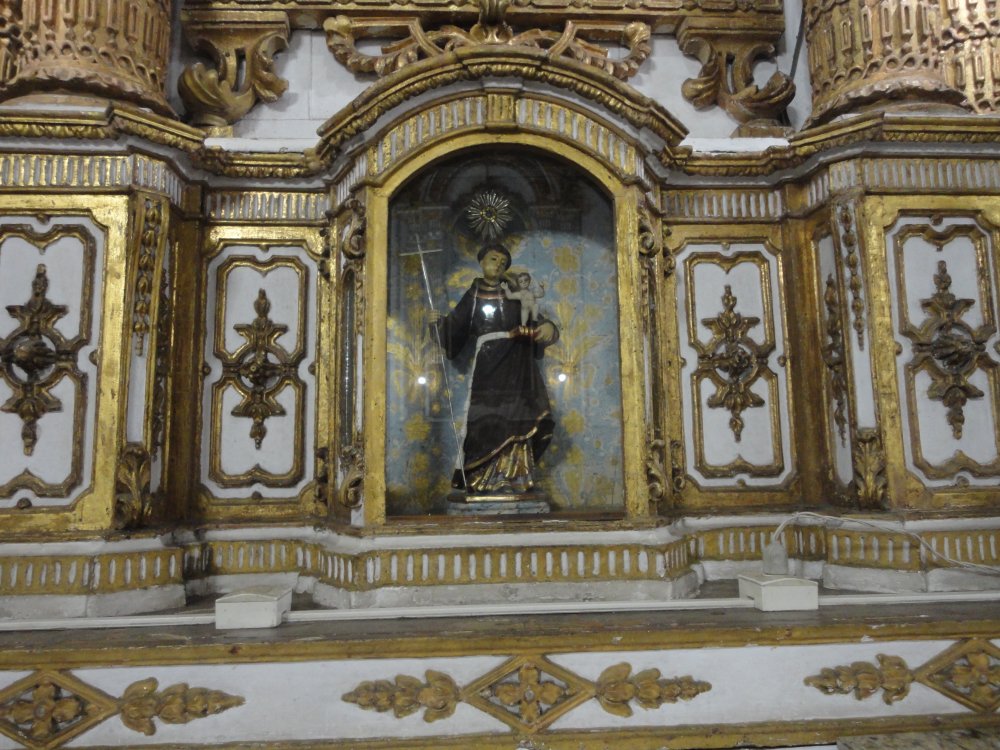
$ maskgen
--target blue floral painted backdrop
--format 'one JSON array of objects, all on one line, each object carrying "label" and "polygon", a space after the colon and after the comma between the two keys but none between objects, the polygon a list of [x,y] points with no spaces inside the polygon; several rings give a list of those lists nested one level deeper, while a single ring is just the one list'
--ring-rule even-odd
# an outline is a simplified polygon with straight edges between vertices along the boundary
[{"label": "blue floral painted backdrop", "polygon": [[557,324],[561,340],[547,349],[541,364],[556,422],[552,443],[540,461],[536,478],[557,512],[622,510],[621,403],[617,286],[612,205],[576,168],[544,157],[509,152],[456,158],[429,170],[405,187],[393,201],[390,214],[388,345],[387,358],[387,508],[390,515],[414,515],[443,512],[458,451],[456,435],[462,428],[472,350],[455,360],[444,360],[428,325],[428,281],[435,308],[444,313],[451,309],[481,272],[475,256],[484,241],[466,218],[465,208],[486,190],[502,196],[511,211],[500,238],[513,257],[512,271],[528,270],[535,284],[544,283],[545,293],[538,301],[541,315]]}]

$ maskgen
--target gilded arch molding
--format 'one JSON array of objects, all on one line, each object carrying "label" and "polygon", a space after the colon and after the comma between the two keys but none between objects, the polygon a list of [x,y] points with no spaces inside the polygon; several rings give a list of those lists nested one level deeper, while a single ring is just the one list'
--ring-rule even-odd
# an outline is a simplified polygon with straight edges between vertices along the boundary
[{"label": "gilded arch molding", "polygon": [[[493,78],[513,78],[547,84],[558,90],[569,92],[591,102],[633,128],[648,131],[663,143],[658,159],[667,164],[673,164],[674,152],[686,134],[685,127],[662,106],[606,73],[570,60],[552,59],[541,50],[519,49],[504,50],[467,48],[454,50],[437,58],[419,61],[378,81],[348,107],[327,121],[320,129],[320,142],[315,152],[321,163],[330,164],[344,144],[375,125],[395,108],[423,93],[461,82]],[[499,112],[489,125],[509,125],[511,121]],[[519,100],[534,96],[520,89],[514,98]]]}]

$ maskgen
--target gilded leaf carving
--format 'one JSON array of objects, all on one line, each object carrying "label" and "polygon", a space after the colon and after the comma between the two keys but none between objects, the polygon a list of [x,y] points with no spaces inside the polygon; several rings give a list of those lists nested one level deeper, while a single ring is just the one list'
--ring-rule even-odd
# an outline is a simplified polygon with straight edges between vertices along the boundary
[{"label": "gilded leaf carving", "polygon": [[154,499],[150,491],[150,455],[144,446],[138,443],[128,443],[119,459],[116,480],[116,494],[113,519],[114,526],[119,529],[136,528],[146,525],[151,518],[154,508]]},{"label": "gilded leaf carving", "polygon": [[773,43],[750,30],[743,34],[720,35],[711,29],[682,29],[678,37],[682,50],[701,61],[702,67],[698,76],[686,80],[682,85],[682,96],[700,110],[716,104],[721,107],[747,130],[748,135],[783,134],[787,130],[779,122],[795,93],[795,86],[789,77],[777,70],[761,88],[755,83],[753,69],[757,61],[762,58],[773,59],[776,53]]},{"label": "gilded leaf carving", "polygon": [[875,428],[861,428],[855,434],[852,449],[854,479],[853,481],[860,509],[877,510],[885,508],[888,483],[886,472],[886,460],[879,430]]},{"label": "gilded leaf carving", "polygon": [[878,654],[877,657],[878,665],[861,661],[846,665],[822,669],[820,673],[806,678],[805,684],[814,687],[827,694],[853,694],[857,700],[865,700],[881,691],[883,701],[888,705],[901,700],[909,694],[910,686],[915,679],[915,675],[900,657]]},{"label": "gilded leaf carving", "polygon": [[826,311],[826,328],[827,340],[822,351],[829,378],[834,404],[833,418],[842,443],[846,442],[847,418],[847,380],[845,347],[841,319],[840,295],[833,274],[830,274],[826,281],[824,295]]},{"label": "gilded leaf carving", "polygon": [[155,719],[171,724],[184,724],[196,719],[220,713],[234,707],[243,705],[245,699],[221,691],[202,688],[191,688],[187,683],[178,683],[158,691],[158,682],[154,677],[132,683],[124,692],[117,705],[122,723],[131,730],[150,736],[156,733]]},{"label": "gilded leaf carving", "polygon": [[274,102],[283,94],[288,84],[273,72],[273,56],[287,47],[289,31],[287,18],[278,13],[237,33],[223,23],[216,27],[191,24],[185,26],[192,46],[214,58],[215,68],[197,62],[183,71],[178,81],[178,91],[191,116],[192,124],[205,128],[219,128],[231,125],[240,119],[260,101]]},{"label": "gilded leaf carving", "polygon": [[402,718],[424,709],[424,721],[431,722],[451,716],[461,698],[458,686],[448,675],[432,670],[426,670],[424,683],[412,676],[398,675],[393,682],[388,680],[364,681],[352,691],[342,696],[344,701],[355,704],[364,709],[382,712],[392,711],[395,718]]},{"label": "gilded leaf carving", "polygon": [[604,710],[617,716],[628,717],[634,713],[630,704],[634,702],[644,709],[657,709],[665,703],[675,703],[681,700],[688,701],[711,689],[711,685],[703,681],[697,681],[689,676],[673,678],[662,678],[659,669],[650,669],[631,674],[631,666],[626,663],[620,663],[604,670],[598,679],[595,688],[596,697]]}]

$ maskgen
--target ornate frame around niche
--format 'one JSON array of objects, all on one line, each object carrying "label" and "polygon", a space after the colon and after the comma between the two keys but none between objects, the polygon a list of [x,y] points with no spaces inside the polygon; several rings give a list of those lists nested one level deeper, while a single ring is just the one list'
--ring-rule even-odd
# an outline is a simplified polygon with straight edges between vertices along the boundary
[{"label": "ornate frame around niche", "polygon": [[[337,365],[337,415],[350,420],[352,429],[338,429],[336,499],[342,517],[346,508],[354,507],[353,523],[376,527],[386,524],[386,349],[388,220],[391,200],[408,180],[446,155],[487,146],[529,150],[569,162],[586,172],[611,200],[619,303],[619,348],[621,360],[624,518],[627,522],[650,517],[662,486],[649,472],[651,457],[646,446],[655,432],[647,397],[660,352],[651,350],[650,321],[654,317],[657,274],[647,270],[660,248],[658,218],[650,213],[652,187],[646,182],[640,147],[622,131],[592,111],[545,95],[510,91],[491,92],[477,96],[467,110],[468,97],[441,96],[388,125],[356,159],[336,188],[341,209],[329,233],[337,248],[338,349],[351,352],[350,340],[363,341],[363,349],[343,357]],[[416,127],[427,127],[431,119],[440,124],[441,137],[418,139]],[[466,122],[456,122],[447,108],[461,102]],[[352,297],[355,320],[352,325],[343,301]],[[360,389],[352,395],[343,388],[352,380]],[[550,125],[562,123],[553,133]]]}]

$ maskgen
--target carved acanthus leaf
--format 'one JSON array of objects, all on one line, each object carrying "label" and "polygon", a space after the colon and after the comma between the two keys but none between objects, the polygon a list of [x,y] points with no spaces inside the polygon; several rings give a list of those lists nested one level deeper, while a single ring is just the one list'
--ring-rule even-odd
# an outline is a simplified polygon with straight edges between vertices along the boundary
[{"label": "carved acanthus leaf", "polygon": [[[561,30],[529,29],[516,33],[504,19],[509,0],[479,0],[480,12],[479,22],[467,30],[449,24],[433,30],[426,30],[417,17],[387,23],[383,18],[364,19],[341,16],[327,19],[324,24],[328,46],[336,59],[352,72],[385,76],[421,59],[439,57],[459,48],[492,45],[545,50],[549,57],[567,57],[585,65],[600,69],[623,81],[634,75],[651,52],[649,26],[642,22],[594,24],[566,21]],[[398,40],[383,47],[380,55],[370,55],[359,51],[357,45],[360,40],[387,36]],[[627,54],[619,58],[610,56],[608,50],[595,42],[619,44],[627,49]]]},{"label": "carved acanthus leaf", "polygon": [[879,510],[885,508],[887,490],[886,461],[880,431],[876,428],[862,428],[855,433],[852,452],[855,489],[859,507],[868,510]]},{"label": "carved acanthus leaf", "polygon": [[192,124],[206,128],[217,128],[231,125],[242,117],[260,101],[271,102],[276,100],[286,91],[288,83],[273,73],[273,56],[287,47],[289,32],[288,21],[281,13],[277,18],[245,29],[231,30],[223,24],[186,26],[192,46],[213,58],[216,67],[210,69],[201,63],[196,63],[183,71],[178,81],[178,91],[190,114]]},{"label": "carved acanthus leaf", "polygon": [[119,460],[116,478],[116,492],[113,521],[116,529],[130,529],[146,525],[152,517],[154,506],[154,499],[150,491],[151,469],[150,465],[151,461],[149,453],[144,446],[138,443],[128,443],[122,453]]},{"label": "carved acanthus leaf", "polygon": [[901,657],[877,654],[878,666],[868,662],[855,662],[851,664],[822,669],[820,673],[806,678],[805,684],[814,687],[827,694],[853,694],[856,699],[863,700],[877,694],[881,689],[883,701],[889,705],[906,697],[915,676]]},{"label": "carved acanthus leaf", "polygon": [[754,84],[753,67],[762,58],[773,59],[776,53],[772,42],[754,38],[753,33],[748,33],[744,41],[730,42],[731,33],[724,39],[716,39],[710,30],[683,29],[677,37],[684,53],[700,60],[702,65],[699,75],[683,82],[682,95],[697,108],[702,109],[717,104],[744,127],[756,134],[782,134],[788,129],[778,123],[795,94],[795,84],[782,72],[776,71],[762,88]]}]

